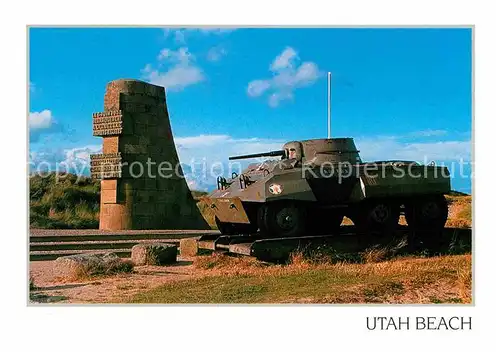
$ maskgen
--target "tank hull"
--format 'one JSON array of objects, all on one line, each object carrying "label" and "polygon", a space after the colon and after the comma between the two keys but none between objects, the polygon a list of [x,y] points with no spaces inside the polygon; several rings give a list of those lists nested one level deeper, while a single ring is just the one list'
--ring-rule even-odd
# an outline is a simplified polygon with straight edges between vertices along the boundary
[{"label": "tank hull", "polygon": [[[354,144],[343,138],[336,146],[347,150],[336,153],[334,142],[319,142],[315,147],[314,140],[285,143],[284,150],[294,149],[300,159],[295,155],[276,161],[253,166],[224,184],[205,199],[219,222],[237,225],[254,225],[261,233],[267,230],[282,231],[288,226],[292,234],[307,233],[321,224],[320,230],[325,230],[329,221],[336,225],[345,215],[360,225],[369,225],[373,228],[385,228],[398,217],[401,211],[409,210],[409,215],[419,216],[423,213],[419,209],[433,209],[436,216],[427,217],[439,221],[435,223],[444,226],[447,210],[442,201],[444,194],[450,193],[451,188],[448,168],[431,165],[423,165],[408,161],[380,161],[369,163],[361,163]],[[376,222],[376,214],[385,215],[389,220]],[[300,224],[300,228],[289,226],[294,223]],[[280,232],[279,236],[287,236]]]}]

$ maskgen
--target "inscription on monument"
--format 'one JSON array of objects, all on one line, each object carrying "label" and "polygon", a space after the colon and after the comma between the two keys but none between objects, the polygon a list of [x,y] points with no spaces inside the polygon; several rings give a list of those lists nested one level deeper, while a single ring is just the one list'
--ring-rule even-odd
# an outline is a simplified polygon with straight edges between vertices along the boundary
[{"label": "inscription on monument", "polygon": [[120,178],[122,174],[121,153],[110,153],[108,154],[93,154],[90,156],[91,160],[91,165],[90,170],[92,178],[99,179]]},{"label": "inscription on monument", "polygon": [[119,135],[123,133],[123,117],[121,109],[116,111],[112,111],[96,113],[93,114],[93,136],[102,136]]}]

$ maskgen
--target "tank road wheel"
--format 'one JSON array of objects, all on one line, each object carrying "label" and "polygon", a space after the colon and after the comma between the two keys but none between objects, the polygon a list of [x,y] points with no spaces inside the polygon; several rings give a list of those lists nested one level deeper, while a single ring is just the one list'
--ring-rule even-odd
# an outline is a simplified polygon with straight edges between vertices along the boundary
[{"label": "tank road wheel", "polygon": [[428,196],[417,198],[405,204],[405,216],[408,225],[411,229],[423,231],[439,231],[444,228],[448,215],[448,205],[446,199],[442,194],[437,196]]},{"label": "tank road wheel", "polygon": [[234,223],[222,222],[216,217],[215,218],[215,222],[221,234],[225,235],[229,235],[246,234],[253,233],[257,231],[257,227],[251,224]]},{"label": "tank road wheel", "polygon": [[306,226],[305,209],[298,205],[299,204],[289,203],[278,203],[262,206],[259,212],[259,226],[262,234],[279,237],[293,237],[303,235]]},{"label": "tank road wheel", "polygon": [[376,200],[374,201],[368,201],[362,202],[360,206],[351,214],[351,218],[353,221],[357,230],[361,233],[367,233],[377,235],[389,235],[397,228],[400,214],[400,204],[390,201]]}]

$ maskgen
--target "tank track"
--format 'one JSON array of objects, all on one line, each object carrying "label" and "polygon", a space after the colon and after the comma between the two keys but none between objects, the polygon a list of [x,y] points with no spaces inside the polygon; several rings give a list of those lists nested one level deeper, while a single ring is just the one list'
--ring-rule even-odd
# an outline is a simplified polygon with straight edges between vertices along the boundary
[{"label": "tank track", "polygon": [[[233,255],[251,256],[263,261],[284,261],[289,259],[291,253],[298,250],[312,250],[325,247],[336,252],[344,254],[361,252],[373,246],[385,246],[406,240],[405,250],[409,252],[420,249],[413,241],[424,239],[416,237],[415,232],[402,225],[390,238],[356,233],[354,226],[342,226],[337,234],[293,237],[285,238],[275,238],[263,237],[258,234],[216,235],[203,235],[198,241],[198,248],[202,250],[209,250],[227,253]],[[427,235],[424,240],[434,240],[433,245],[427,245],[432,252],[443,253],[451,253],[458,249],[469,251],[471,247],[472,233],[471,229],[463,228],[445,228],[431,236]]]}]

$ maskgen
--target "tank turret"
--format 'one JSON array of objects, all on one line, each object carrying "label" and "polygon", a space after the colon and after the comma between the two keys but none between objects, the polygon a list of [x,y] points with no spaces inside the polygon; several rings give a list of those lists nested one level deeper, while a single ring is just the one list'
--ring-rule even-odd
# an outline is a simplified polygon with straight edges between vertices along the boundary
[{"label": "tank turret", "polygon": [[281,157],[281,159],[296,159],[304,164],[315,165],[320,165],[326,162],[338,163],[345,162],[353,164],[361,163],[359,153],[352,138],[332,138],[330,139],[315,139],[299,141],[293,141],[285,143],[282,150],[272,151],[268,152],[229,157],[229,160],[246,159],[264,157]]},{"label": "tank turret", "polygon": [[313,165],[320,165],[326,162],[338,163],[345,162],[353,164],[357,164],[361,162],[359,155],[359,151],[356,147],[352,138],[333,138],[329,139],[316,139],[288,142],[282,148],[287,151],[287,156],[291,159],[296,159],[300,161],[304,164]]}]

